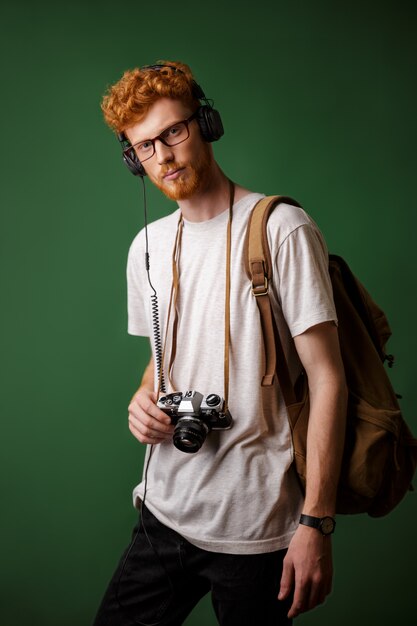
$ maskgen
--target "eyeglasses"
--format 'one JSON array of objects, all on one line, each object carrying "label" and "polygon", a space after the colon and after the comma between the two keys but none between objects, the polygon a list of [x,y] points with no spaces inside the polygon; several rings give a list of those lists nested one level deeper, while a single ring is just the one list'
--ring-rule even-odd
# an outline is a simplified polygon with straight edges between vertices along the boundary
[{"label": "eyeglasses", "polygon": [[155,141],[157,140],[161,141],[164,145],[169,147],[177,145],[185,141],[189,138],[189,123],[197,117],[197,110],[195,113],[185,120],[180,121],[167,128],[159,135],[151,139],[148,139],[126,147],[123,152],[129,157],[133,148],[138,158],[141,163],[151,158],[155,152]]}]

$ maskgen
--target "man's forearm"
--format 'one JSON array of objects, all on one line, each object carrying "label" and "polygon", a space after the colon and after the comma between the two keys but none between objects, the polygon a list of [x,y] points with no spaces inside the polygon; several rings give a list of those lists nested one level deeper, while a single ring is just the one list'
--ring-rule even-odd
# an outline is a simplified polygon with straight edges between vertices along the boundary
[{"label": "man's forearm", "polygon": [[154,362],[152,356],[146,368],[142,377],[141,383],[139,388],[144,388],[148,389],[152,391],[154,388]]},{"label": "man's forearm", "polygon": [[154,362],[152,356],[149,362],[145,369],[142,377],[141,382],[138,388],[133,395],[132,400],[141,389],[146,389],[150,391],[154,391]]},{"label": "man's forearm", "polygon": [[306,495],[303,512],[317,517],[334,514],[335,510],[337,490],[344,444],[347,397],[346,385],[343,365],[340,353],[337,330],[333,323],[323,323],[312,328],[295,338],[296,347],[307,374],[310,394],[310,412],[307,439]]},{"label": "man's forearm", "polygon": [[318,516],[335,515],[337,490],[344,445],[347,396],[346,388],[343,377],[339,380],[325,381],[310,387],[310,412],[307,441],[307,456],[306,493],[303,513]]}]

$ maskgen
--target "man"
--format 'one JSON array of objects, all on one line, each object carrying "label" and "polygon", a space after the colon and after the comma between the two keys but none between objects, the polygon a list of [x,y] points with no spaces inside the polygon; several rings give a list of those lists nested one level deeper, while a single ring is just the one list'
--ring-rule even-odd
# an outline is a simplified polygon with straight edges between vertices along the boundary
[{"label": "man", "polygon": [[[304,367],[310,389],[307,484],[304,498],[292,462],[291,435],[286,411],[277,382],[271,388],[261,387],[264,356],[257,305],[243,267],[245,234],[250,211],[262,196],[230,182],[214,158],[211,142],[222,134],[221,123],[185,64],[165,61],[126,73],[107,93],[102,106],[106,121],[124,143],[129,169],[147,177],[179,206],[174,213],[150,225],[135,238],[129,251],[128,274],[129,333],[152,337],[153,356],[129,407],[129,429],[139,442],[149,445],[143,482],[134,491],[135,506],[145,501],[132,541],[109,586],[95,621],[96,626],[142,624],[181,625],[198,600],[209,591],[220,626],[290,624],[293,617],[322,603],[332,587],[331,533],[334,529],[335,500],[343,443],[346,392],[337,334],[337,323],[328,271],[326,246],[316,225],[302,209],[282,204],[268,220],[268,234],[275,275],[270,295],[293,380]],[[232,428],[205,432],[197,452],[188,454],[173,445],[174,426],[169,415],[156,406],[163,379],[171,392],[193,390],[225,397],[233,421]],[[159,356],[151,297],[156,295],[164,345]],[[162,359],[162,370],[154,366],[155,357]],[[149,248],[150,269],[144,260]]]}]

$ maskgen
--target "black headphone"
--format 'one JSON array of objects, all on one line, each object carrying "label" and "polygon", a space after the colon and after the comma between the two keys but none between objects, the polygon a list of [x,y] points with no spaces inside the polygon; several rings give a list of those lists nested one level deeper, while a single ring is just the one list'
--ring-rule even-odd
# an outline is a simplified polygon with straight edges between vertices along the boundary
[{"label": "black headphone", "polygon": [[[225,133],[219,112],[213,108],[200,86],[192,79],[192,94],[197,100],[206,102],[196,110],[196,117],[202,137],[207,142],[213,142],[218,140]],[[124,132],[118,133],[117,137],[122,147],[123,151],[122,158],[129,170],[133,175],[142,177],[146,175],[145,169],[136,154]],[[181,69],[171,65],[157,65],[143,66],[141,69],[158,71],[165,67],[170,68],[177,72],[184,73]]]}]

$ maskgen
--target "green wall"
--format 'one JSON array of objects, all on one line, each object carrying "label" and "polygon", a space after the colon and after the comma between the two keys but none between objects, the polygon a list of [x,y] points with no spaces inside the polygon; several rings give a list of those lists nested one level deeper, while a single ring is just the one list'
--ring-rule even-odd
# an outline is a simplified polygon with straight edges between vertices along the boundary
[{"label": "green wall", "polygon": [[[192,66],[197,78],[221,112],[227,133],[214,150],[227,175],[254,190],[296,196],[321,226],[331,250],[344,255],[387,313],[395,334],[389,346],[398,359],[391,378],[404,397],[402,405],[411,427],[417,432],[415,371],[417,306],[416,301],[416,94],[415,65],[417,48],[415,3],[272,1],[199,3],[184,0],[180,3],[125,1],[30,2],[1,0],[1,144],[1,334],[1,543],[0,626],[88,626],[137,515],[131,506],[131,490],[142,472],[143,448],[127,432],[127,405],[149,355],[146,341],[126,335],[125,266],[129,243],[142,225],[141,192],[137,181],[122,167],[117,143],[102,121],[99,105],[103,91],[127,69],[163,58],[183,60]],[[335,590],[325,606],[296,620],[300,626],[411,623],[415,614],[416,496],[412,494],[388,517],[376,521],[364,516],[339,518],[335,542]],[[204,601],[187,622],[187,626],[215,624],[209,601]],[[151,219],[165,214],[174,206],[148,187]]]}]

